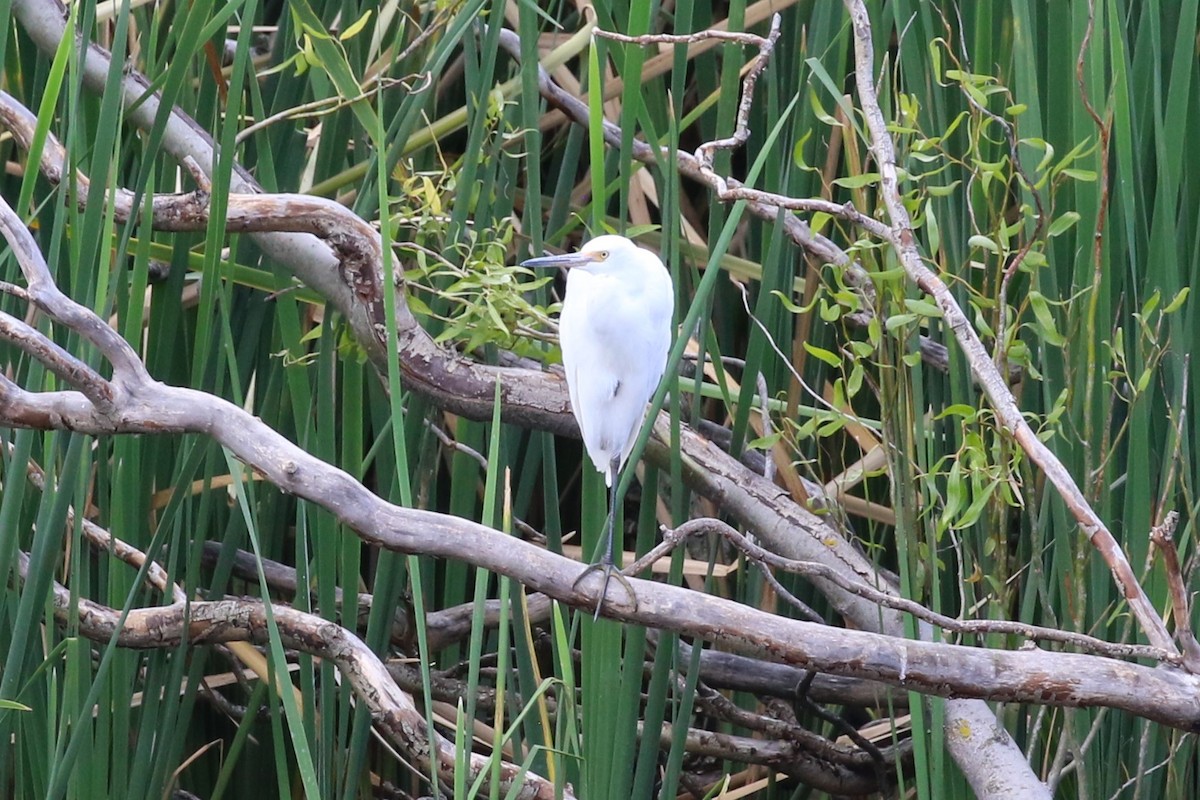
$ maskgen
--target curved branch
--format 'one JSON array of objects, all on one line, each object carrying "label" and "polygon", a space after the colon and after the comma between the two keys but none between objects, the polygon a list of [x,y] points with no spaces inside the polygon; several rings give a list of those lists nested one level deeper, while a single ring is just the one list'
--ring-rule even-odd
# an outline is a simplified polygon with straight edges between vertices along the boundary
[{"label": "curved branch", "polygon": [[[366,705],[385,738],[423,762],[434,756],[441,778],[452,786],[458,762],[454,743],[433,731],[436,752],[431,755],[425,717],[408,695],[399,689],[380,659],[364,643],[347,630],[320,617],[285,606],[271,606],[270,613],[284,646],[333,661],[352,687],[357,698]],[[120,611],[82,598],[72,598],[70,590],[55,581],[53,585],[54,615],[60,625],[73,624],[77,613],[80,634],[102,644],[114,639],[122,647],[137,649],[173,648],[184,642],[194,645],[240,642],[268,645],[271,633],[266,605],[260,601],[247,599],[174,603],[168,606],[132,609],[122,621]],[[503,761],[499,766],[499,788],[503,793],[516,789],[516,796],[528,800],[554,800],[555,786],[540,776]],[[490,773],[493,768],[488,758],[472,753],[469,757],[471,778]],[[22,581],[28,575],[29,559],[24,552],[18,552],[18,566]],[[565,796],[574,796],[569,786]]]}]

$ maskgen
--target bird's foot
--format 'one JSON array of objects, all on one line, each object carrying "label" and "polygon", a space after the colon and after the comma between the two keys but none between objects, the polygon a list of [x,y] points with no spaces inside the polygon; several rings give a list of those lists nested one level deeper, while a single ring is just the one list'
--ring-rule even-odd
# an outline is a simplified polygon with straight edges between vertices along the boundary
[{"label": "bird's foot", "polygon": [[602,561],[602,562],[590,565],[580,574],[574,582],[572,588],[577,589],[582,582],[593,572],[604,571],[604,581],[594,614],[594,620],[598,618],[602,607],[607,596],[607,592],[610,580],[614,578],[622,585],[635,610],[638,604],[636,595],[631,584],[624,574],[611,562]]}]

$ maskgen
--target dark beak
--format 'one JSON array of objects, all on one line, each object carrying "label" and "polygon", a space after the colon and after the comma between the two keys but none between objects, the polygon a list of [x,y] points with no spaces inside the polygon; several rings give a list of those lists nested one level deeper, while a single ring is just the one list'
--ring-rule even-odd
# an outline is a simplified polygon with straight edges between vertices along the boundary
[{"label": "dark beak", "polygon": [[536,269],[543,268],[562,268],[583,267],[595,263],[596,259],[592,253],[577,252],[558,255],[551,255],[529,259],[522,262],[522,266]]}]

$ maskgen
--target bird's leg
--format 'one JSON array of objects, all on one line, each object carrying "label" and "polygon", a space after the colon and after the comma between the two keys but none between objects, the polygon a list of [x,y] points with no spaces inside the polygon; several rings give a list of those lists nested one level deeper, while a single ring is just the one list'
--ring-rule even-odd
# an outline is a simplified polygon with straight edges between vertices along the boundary
[{"label": "bird's leg", "polygon": [[574,582],[575,587],[586,577],[593,572],[602,570],[605,575],[601,593],[594,614],[594,619],[598,619],[600,611],[606,597],[610,580],[615,577],[624,588],[636,607],[637,601],[632,586],[624,575],[615,567],[613,554],[614,532],[617,510],[618,475],[620,464],[620,457],[614,457],[609,463],[609,512],[606,522],[599,563],[590,565]]}]

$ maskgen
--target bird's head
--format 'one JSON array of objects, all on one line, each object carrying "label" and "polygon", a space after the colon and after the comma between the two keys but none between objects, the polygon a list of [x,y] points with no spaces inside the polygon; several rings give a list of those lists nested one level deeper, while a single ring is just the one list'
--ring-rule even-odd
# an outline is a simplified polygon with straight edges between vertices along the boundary
[{"label": "bird's head", "polygon": [[522,262],[523,266],[535,268],[557,267],[579,269],[596,274],[609,274],[655,266],[662,268],[661,261],[652,253],[639,247],[628,238],[617,235],[602,235],[586,242],[577,252],[533,258]]}]

